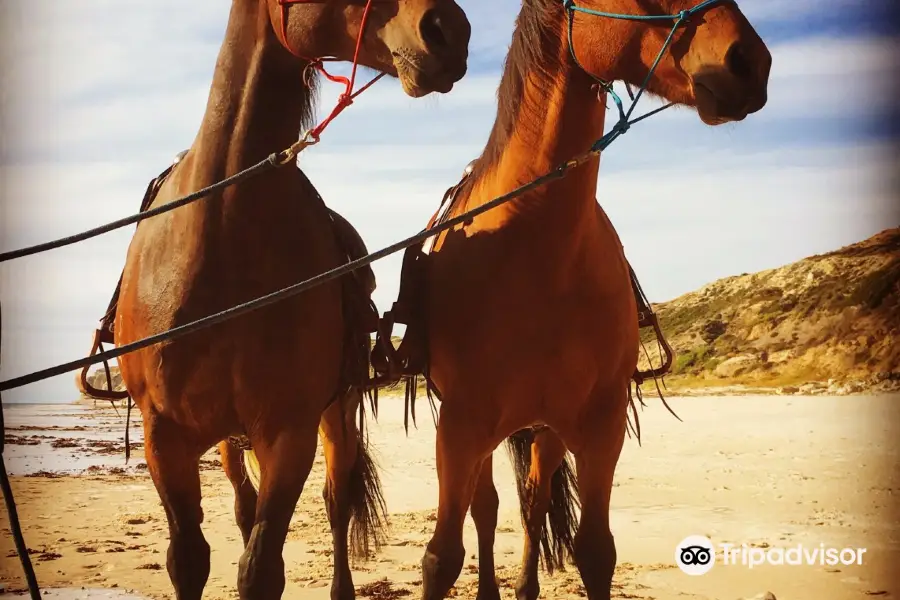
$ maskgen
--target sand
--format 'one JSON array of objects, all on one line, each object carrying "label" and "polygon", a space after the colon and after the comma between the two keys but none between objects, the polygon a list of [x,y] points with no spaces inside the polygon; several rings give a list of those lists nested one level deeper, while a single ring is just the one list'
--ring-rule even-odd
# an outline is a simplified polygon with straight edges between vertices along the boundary
[{"label": "sand", "polygon": [[[684,422],[678,422],[653,398],[642,413],[642,447],[627,439],[613,491],[611,520],[619,557],[613,597],[664,600],[749,599],[770,591],[778,600],[900,598],[900,479],[898,455],[900,396],[765,397],[761,396],[669,399]],[[166,519],[137,447],[126,469],[120,447],[125,416],[82,406],[7,406],[7,424],[13,437],[6,459],[39,580],[44,588],[65,588],[47,598],[174,598],[164,565],[167,542]],[[420,597],[420,558],[433,526],[437,489],[433,455],[434,427],[427,414],[406,439],[402,429],[402,402],[383,399],[379,422],[370,428],[391,517],[390,543],[376,559],[353,569],[358,598]],[[321,495],[324,466],[320,455],[297,509],[284,551],[287,573],[286,598],[328,599],[331,543]],[[763,548],[866,548],[861,565],[717,565],[704,576],[687,576],[674,563],[675,546],[689,534],[705,535],[714,541]],[[206,537],[212,548],[212,567],[205,599],[235,598],[236,566],[242,547],[232,511],[233,491],[211,453],[202,473]],[[504,448],[496,452],[495,476],[502,504],[495,553],[503,598],[513,598],[522,542],[514,483]],[[0,524],[0,584],[11,598],[24,586],[4,514]],[[584,598],[575,567],[551,577],[541,572],[542,598]],[[465,537],[468,559],[453,594],[461,598],[475,598],[477,562],[474,525],[467,519]],[[133,428],[133,439],[140,442],[140,428]]]}]

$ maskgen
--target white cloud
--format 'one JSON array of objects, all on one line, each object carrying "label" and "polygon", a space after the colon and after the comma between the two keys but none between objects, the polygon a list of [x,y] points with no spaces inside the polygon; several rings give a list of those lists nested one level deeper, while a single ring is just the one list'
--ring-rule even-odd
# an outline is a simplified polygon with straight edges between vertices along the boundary
[{"label": "white cloud", "polygon": [[862,5],[867,5],[869,10],[881,0],[828,0],[827,6],[821,0],[738,0],[738,5],[746,17],[754,24],[775,21],[797,20],[818,14],[825,10],[837,13],[847,9],[863,10]]},{"label": "white cloud", "polygon": [[900,52],[900,39],[887,36],[836,39],[832,37],[813,36],[777,45],[777,54],[773,53],[772,76],[785,78],[789,77],[822,76],[841,78],[846,77],[869,77],[889,72],[896,67],[896,58]]},{"label": "white cloud", "polygon": [[[885,115],[896,108],[892,87],[892,75],[900,49],[900,37],[878,36],[860,38],[832,38],[808,37],[769,46],[773,59],[770,77],[768,103],[762,111],[750,117],[747,122],[752,122],[794,119],[823,119],[849,116],[870,118]],[[680,108],[665,111],[652,118],[654,123],[667,120],[697,121],[694,111]],[[642,98],[635,116],[661,106],[664,102],[656,98]],[[616,88],[627,107],[629,102],[625,87],[617,83]]]}]

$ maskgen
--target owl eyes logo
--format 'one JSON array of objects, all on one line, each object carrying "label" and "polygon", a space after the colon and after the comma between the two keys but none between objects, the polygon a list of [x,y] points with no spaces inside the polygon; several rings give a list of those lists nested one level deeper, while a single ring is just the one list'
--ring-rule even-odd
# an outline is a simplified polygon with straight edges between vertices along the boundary
[{"label": "owl eyes logo", "polygon": [[686,547],[681,549],[681,561],[687,565],[705,565],[711,560],[710,550],[701,546],[695,546]]},{"label": "owl eyes logo", "polygon": [[715,563],[715,555],[712,543],[707,537],[694,535],[688,537],[683,540],[676,546],[675,555],[675,562],[683,572],[689,575],[702,575],[710,571],[713,567]]}]

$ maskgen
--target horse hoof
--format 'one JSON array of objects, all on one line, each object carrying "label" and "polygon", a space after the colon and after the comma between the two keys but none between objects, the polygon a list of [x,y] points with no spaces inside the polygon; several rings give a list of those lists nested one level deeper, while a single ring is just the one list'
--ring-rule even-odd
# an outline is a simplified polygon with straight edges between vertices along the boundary
[{"label": "horse hoof", "polygon": [[501,597],[498,586],[497,587],[496,583],[492,586],[482,586],[480,585],[477,593],[476,600],[501,600]]},{"label": "horse hoof", "polygon": [[443,600],[457,579],[462,569],[465,558],[465,551],[463,549],[452,556],[442,558],[428,550],[422,560],[423,600]]}]

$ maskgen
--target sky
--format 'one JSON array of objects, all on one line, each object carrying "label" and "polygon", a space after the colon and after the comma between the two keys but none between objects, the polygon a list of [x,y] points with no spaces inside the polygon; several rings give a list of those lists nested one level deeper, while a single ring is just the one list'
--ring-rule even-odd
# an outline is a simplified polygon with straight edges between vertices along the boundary
[{"label": "sky", "polygon": [[[771,268],[864,239],[898,223],[896,188],[899,158],[889,145],[898,123],[891,78],[900,37],[888,24],[885,0],[743,0],[738,2],[774,55],[767,107],[743,122],[710,129],[689,109],[670,109],[632,128],[603,154],[597,192],[651,301],[666,301],[722,277]],[[147,184],[191,143],[202,118],[212,73],[231,3],[223,0],[139,0],[3,0],[0,45],[4,60],[0,93],[0,252],[74,233],[136,212]],[[519,5],[518,0],[460,0],[472,24],[469,71],[450,94],[410,99],[395,80],[383,79],[331,124],[319,145],[302,154],[301,165],[327,203],[356,225],[371,251],[420,231],[467,163],[481,153],[495,115],[496,90]],[[62,249],[0,265],[0,302],[3,308],[0,380],[84,356],[120,274],[133,226]],[[77,396],[72,373],[4,393],[3,402],[71,402]],[[397,255],[373,264],[379,285],[373,298],[381,311],[389,308],[398,290],[401,256]],[[341,86],[322,83],[320,115],[332,107]],[[654,100],[642,100],[638,113],[660,105]]]}]

